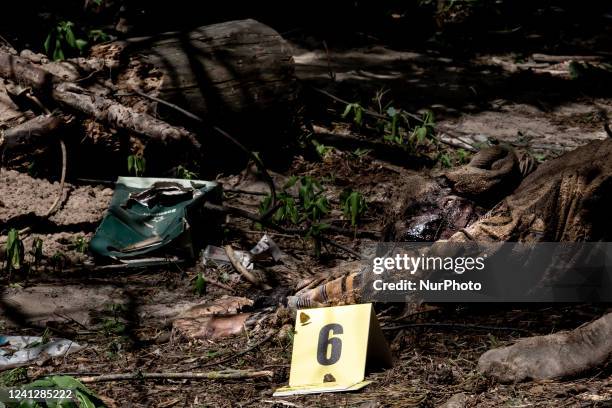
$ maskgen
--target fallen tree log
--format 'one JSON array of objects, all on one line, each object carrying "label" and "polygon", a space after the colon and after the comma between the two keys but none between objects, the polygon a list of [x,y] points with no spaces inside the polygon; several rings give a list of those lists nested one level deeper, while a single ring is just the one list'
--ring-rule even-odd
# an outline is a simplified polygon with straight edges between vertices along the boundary
[{"label": "fallen tree log", "polygon": [[[185,33],[166,33],[156,37],[138,38],[102,46],[113,49],[119,48],[119,65],[129,70],[136,60],[160,73],[161,77],[155,96],[184,108],[204,118],[213,118],[216,123],[231,129],[269,128],[291,116],[297,88],[292,53],[289,45],[275,30],[254,20],[249,19],[204,26]],[[126,57],[132,60],[130,64],[125,64]],[[133,76],[127,75],[132,83],[127,85],[133,85]]]},{"label": "fallen tree log", "polygon": [[52,94],[54,99],[61,104],[89,115],[102,122],[116,128],[123,128],[134,132],[166,143],[170,140],[187,140],[197,148],[201,147],[194,133],[180,127],[171,125],[164,121],[155,118],[148,114],[139,112],[111,99],[96,95],[70,83],[62,83],[55,88]]},{"label": "fallen tree log", "polygon": [[0,51],[0,76],[31,88],[46,98],[50,98],[59,104],[90,116],[113,127],[128,130],[140,135],[165,142],[170,139],[179,140],[187,140],[199,149],[200,145],[193,133],[181,127],[173,126],[150,115],[140,112],[104,96],[97,95],[69,82],[63,82],[40,67],[22,58]]},{"label": "fallen tree log", "polygon": [[31,146],[40,143],[44,141],[44,137],[50,135],[60,129],[64,123],[64,119],[58,116],[52,115],[42,115],[33,118],[25,122],[0,132],[0,147],[4,147],[9,149],[21,146]]},{"label": "fallen tree log", "polygon": [[[202,27],[186,33],[166,33],[156,37],[140,38],[101,45],[93,49],[89,65],[81,59],[65,63],[72,66],[70,71],[83,72],[82,82],[73,75],[62,75],[56,63],[36,63],[31,59],[0,51],[0,75],[20,86],[30,88],[41,100],[84,114],[116,129],[122,129],[165,143],[170,141],[186,140],[199,150],[200,144],[193,132],[148,113],[158,111],[172,121],[167,105],[151,106],[157,103],[146,100],[147,109],[143,108],[141,96],[143,92],[186,109],[204,118],[207,124],[220,124],[238,134],[263,130],[273,135],[280,135],[292,118],[296,87],[292,58],[289,46],[273,29],[253,20],[242,20]],[[103,82],[111,68],[115,83]],[[121,99],[129,94],[141,100],[137,108],[134,99]],[[96,86],[88,88],[86,84],[93,81]],[[183,124],[185,118],[181,116],[176,122]],[[102,81],[95,82],[97,75]]]}]

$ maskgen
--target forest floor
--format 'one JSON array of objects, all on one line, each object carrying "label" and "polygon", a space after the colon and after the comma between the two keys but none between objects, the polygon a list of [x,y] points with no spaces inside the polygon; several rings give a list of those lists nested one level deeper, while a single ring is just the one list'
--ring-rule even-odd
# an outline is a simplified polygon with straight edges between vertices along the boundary
[{"label": "forest floor", "polygon": [[[267,231],[286,256],[282,264],[267,264],[276,286],[271,293],[255,290],[231,268],[168,267],[144,269],[102,270],[77,265],[92,261],[81,244],[90,240],[112,197],[112,185],[69,178],[60,210],[23,241],[28,251],[34,238],[42,237],[49,268],[34,271],[27,277],[17,275],[1,295],[1,333],[41,336],[46,328],[55,336],[68,338],[85,347],[63,358],[27,367],[28,379],[49,373],[94,374],[124,372],[198,372],[225,368],[271,370],[275,373],[273,380],[200,381],[168,380],[95,383],[89,386],[116,407],[292,406],[431,407],[440,405],[454,395],[464,393],[466,407],[570,407],[612,406],[612,368],[610,364],[576,378],[506,385],[494,384],[479,375],[475,366],[482,352],[528,336],[575,328],[605,313],[607,305],[435,305],[414,313],[392,304],[377,307],[378,317],[395,359],[393,368],[367,376],[374,382],[359,392],[276,398],[271,396],[275,389],[287,384],[292,344],[285,328],[293,319],[273,307],[275,299],[294,292],[305,281],[347,272],[357,264],[350,254],[332,247],[324,248],[322,259],[315,259],[309,239],[258,229],[250,222],[230,216],[226,219],[223,243],[249,250]],[[295,46],[296,72],[302,83],[306,118],[319,131],[368,139],[373,129],[360,129],[341,117],[345,105],[315,91],[321,89],[352,102],[358,101],[374,110],[379,103],[417,113],[429,108],[435,113],[435,129],[452,143],[476,148],[494,139],[528,151],[541,162],[606,135],[603,125],[612,111],[612,99],[578,85],[570,77],[569,58],[510,54],[474,56],[468,59],[449,58],[437,53],[399,51],[374,47],[329,52]],[[389,161],[372,153],[330,147],[319,151],[320,157],[297,153],[288,169],[272,173],[278,186],[292,175],[309,175],[322,181],[333,209],[327,217],[338,227],[351,228],[339,208],[340,193],[348,186],[362,194],[369,205],[358,229],[382,234],[389,215],[401,206],[411,175],[465,163],[470,153],[446,146],[427,146],[432,160],[428,169],[410,162],[410,156]],[[227,338],[196,340],[172,336],[170,316],[193,305],[217,299],[224,295],[242,296],[255,301],[254,309],[264,310],[265,319],[245,333]],[[0,174],[0,225],[21,216],[18,227],[28,226],[28,213],[43,215],[59,193],[59,183],[4,168]],[[248,171],[222,175],[217,179],[225,188],[265,192],[265,184]],[[262,196],[226,192],[223,202],[255,212]],[[200,269],[208,279],[222,282],[232,290],[209,284],[204,295],[195,295],[193,282]],[[331,238],[356,251],[369,240],[338,235]],[[265,339],[271,328],[276,334],[250,352],[225,361],[227,357]],[[374,97],[386,90],[382,100]]]}]

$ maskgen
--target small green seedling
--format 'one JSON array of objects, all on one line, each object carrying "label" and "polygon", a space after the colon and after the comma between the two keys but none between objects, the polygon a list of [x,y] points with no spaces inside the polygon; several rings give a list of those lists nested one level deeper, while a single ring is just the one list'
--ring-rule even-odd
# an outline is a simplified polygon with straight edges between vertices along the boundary
[{"label": "small green seedling", "polygon": [[88,244],[87,240],[82,236],[78,236],[74,238],[73,242],[73,246],[76,251],[81,253],[85,253],[87,252]]},{"label": "small green seedling", "polygon": [[201,272],[199,272],[195,280],[195,285],[194,283],[195,289],[195,293],[199,296],[203,296],[206,292],[206,281]]},{"label": "small green seedling", "polygon": [[108,41],[110,38],[110,36],[102,30],[100,29],[91,29],[93,30],[89,30],[88,35],[89,39],[94,43]]},{"label": "small green seedling", "polygon": [[417,144],[423,143],[427,139],[433,137],[434,134],[435,124],[433,112],[427,110],[422,117],[422,124],[414,128],[411,138],[417,142]]},{"label": "small green seedling", "polygon": [[64,253],[60,251],[56,251],[50,259],[50,263],[53,265],[55,271],[61,271],[64,267],[66,263],[67,258],[65,254]]},{"label": "small green seedling", "polygon": [[74,23],[71,21],[60,21],[49,33],[46,38],[43,45],[46,53],[56,61],[60,61],[65,59],[65,48],[67,47],[80,53],[84,50],[87,45],[87,41],[81,38],[77,38],[74,32]]},{"label": "small green seedling", "polygon": [[461,148],[460,148],[454,153],[456,154],[457,162],[460,165],[468,163],[470,154],[465,150]]},{"label": "small green seedling", "polygon": [[24,258],[24,248],[23,243],[20,238],[18,230],[13,228],[9,230],[5,247],[6,253],[6,260],[5,269],[10,276],[14,270],[18,270],[22,267]]},{"label": "small green seedling", "polygon": [[392,141],[399,144],[403,144],[403,139],[400,133],[399,128],[400,111],[397,110],[393,107],[389,107],[387,110],[387,114],[391,120],[387,126],[390,130],[390,134],[385,134],[384,139],[387,140]]},{"label": "small green seedling", "polygon": [[32,243],[31,254],[33,258],[33,265],[38,268],[41,264],[43,257],[43,240],[39,237],[37,237],[33,239]]},{"label": "small green seedling", "polygon": [[[324,195],[324,189],[319,181],[309,176],[305,176],[300,178],[293,176],[288,181],[283,188],[283,191],[277,194],[277,200],[280,205],[273,215],[271,220],[277,223],[281,223],[286,222],[294,225],[305,223],[307,228],[306,233],[306,237],[313,240],[315,247],[315,255],[320,256],[321,245],[320,240],[321,232],[330,226],[321,223],[322,217],[330,212],[330,207],[327,199]],[[264,214],[269,210],[271,203],[271,197],[267,196],[260,204],[259,210],[260,214]],[[297,199],[286,191],[299,181],[298,195]]]},{"label": "small green seedling", "polygon": [[180,165],[176,168],[176,172],[177,178],[179,178],[189,180],[197,179],[198,178],[198,174],[194,172],[191,171],[185,167],[181,165]]},{"label": "small green seedling", "polygon": [[315,146],[316,151],[320,158],[324,159],[329,153],[333,151],[333,147],[324,145],[320,143],[314,139],[311,139],[311,143]]},{"label": "small green seedling", "polygon": [[443,167],[448,168],[452,167],[452,161],[450,155],[447,153],[440,153],[438,156],[437,160]]},{"label": "small green seedling", "polygon": [[352,153],[352,155],[356,156],[357,158],[361,158],[372,152],[372,149],[362,148],[356,148]]},{"label": "small green seedling", "polygon": [[340,197],[343,213],[345,218],[350,220],[352,226],[356,227],[358,221],[365,213],[367,209],[367,204],[365,199],[362,194],[356,191],[352,191],[351,189],[347,189],[343,191]]},{"label": "small green seedling", "polygon": [[142,176],[144,174],[146,167],[146,162],[145,158],[141,155],[137,154],[138,155],[130,155],[127,159],[127,163],[128,173],[132,174],[138,177]]},{"label": "small green seedling", "polygon": [[342,118],[346,118],[352,113],[353,122],[359,126],[363,125],[363,120],[364,108],[358,103],[348,103],[342,115]]}]

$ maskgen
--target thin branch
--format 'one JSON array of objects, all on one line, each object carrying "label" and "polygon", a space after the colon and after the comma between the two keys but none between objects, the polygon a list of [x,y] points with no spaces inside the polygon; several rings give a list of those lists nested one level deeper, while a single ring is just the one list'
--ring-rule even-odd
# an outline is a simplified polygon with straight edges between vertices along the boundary
[{"label": "thin branch", "polygon": [[79,377],[82,383],[90,383],[116,381],[140,380],[153,379],[184,379],[207,380],[262,379],[271,379],[274,375],[273,371],[267,370],[254,371],[252,370],[220,370],[222,371],[200,372],[160,372],[144,373],[140,372],[128,373],[106,374],[94,376]]}]

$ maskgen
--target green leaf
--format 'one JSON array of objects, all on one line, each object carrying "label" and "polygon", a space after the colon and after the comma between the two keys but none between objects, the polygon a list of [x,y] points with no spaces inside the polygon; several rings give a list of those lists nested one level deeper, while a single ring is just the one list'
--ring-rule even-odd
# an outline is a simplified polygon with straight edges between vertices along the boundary
[{"label": "green leaf", "polygon": [[82,39],[76,39],[75,43],[76,47],[79,51],[83,51],[87,45],[87,41],[86,41]]},{"label": "green leaf", "polygon": [[288,180],[283,187],[285,190],[294,186],[298,180],[300,178],[296,177],[298,176],[292,175]]},{"label": "green leaf", "polygon": [[341,116],[342,118],[346,118],[350,113],[352,109],[353,110],[355,106],[355,104],[354,103],[351,103],[347,104],[343,113]]},{"label": "green leaf", "polygon": [[418,143],[422,143],[425,139],[427,137],[428,131],[427,133],[427,128],[423,126],[419,127],[415,130],[415,135],[418,142]]},{"label": "green leaf", "polygon": [[43,46],[46,53],[48,54],[50,49],[53,33],[53,29],[47,36],[44,42]]},{"label": "green leaf", "polygon": [[80,408],[96,408],[96,406],[90,399],[88,395],[77,389],[76,393],[77,399],[79,403]]},{"label": "green leaf", "polygon": [[128,173],[131,173],[134,168],[134,157],[135,156],[132,155],[128,156],[127,161]]},{"label": "green leaf", "polygon": [[65,38],[67,44],[72,48],[77,48],[76,43],[76,39],[74,33],[71,28],[68,25],[65,30],[64,38]]},{"label": "green leaf", "polygon": [[65,57],[62,48],[61,42],[59,38],[56,38],[56,43],[55,48],[53,54],[53,59],[56,61],[61,61],[65,59]]},{"label": "green leaf", "polygon": [[24,388],[52,388],[55,384],[52,380],[47,378],[42,378],[44,379],[39,379],[32,382],[25,386]]},{"label": "green leaf", "polygon": [[69,376],[54,376],[50,379],[60,388],[64,388],[77,389],[88,393],[92,393],[86,386],[79,381],[73,377]]},{"label": "green leaf", "polygon": [[363,108],[362,110],[361,106],[357,105],[355,109],[355,114],[354,121],[356,124],[361,126],[363,122]]},{"label": "green leaf", "polygon": [[206,282],[200,271],[197,276],[195,283],[195,291],[198,296],[202,296],[206,291]]}]

